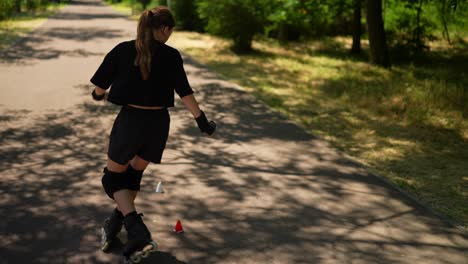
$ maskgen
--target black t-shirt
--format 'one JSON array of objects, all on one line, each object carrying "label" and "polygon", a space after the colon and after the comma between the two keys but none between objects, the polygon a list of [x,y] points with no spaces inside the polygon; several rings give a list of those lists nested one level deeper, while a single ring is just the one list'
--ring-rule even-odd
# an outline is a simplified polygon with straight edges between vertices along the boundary
[{"label": "black t-shirt", "polygon": [[134,64],[137,53],[134,40],[120,43],[111,50],[105,57],[102,63],[90,81],[95,85],[103,89],[107,89],[112,85],[108,96],[108,100],[113,103],[119,105],[124,105],[131,104],[145,106],[151,106],[174,107],[174,90],[181,97],[194,93],[190,86],[183,65],[183,61],[179,52],[173,48],[160,42],[154,41],[151,46],[153,55],[152,57],[151,72],[148,80],[143,80],[139,67]]}]

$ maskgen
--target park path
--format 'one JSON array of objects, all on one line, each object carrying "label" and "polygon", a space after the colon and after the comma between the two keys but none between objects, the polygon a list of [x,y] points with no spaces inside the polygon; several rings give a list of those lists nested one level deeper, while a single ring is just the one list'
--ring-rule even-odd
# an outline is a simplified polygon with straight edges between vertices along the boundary
[{"label": "park path", "polygon": [[[450,226],[333,149],[325,142],[308,134],[281,115],[269,109],[253,97],[186,57],[186,69],[197,96],[207,114],[219,123],[219,132],[216,138],[204,138],[200,136],[193,120],[180,104],[171,110],[171,134],[162,165],[150,165],[145,175],[138,206],[145,215],[145,220],[159,244],[161,252],[152,256],[146,263],[468,263],[468,238],[465,232]],[[0,188],[0,263],[118,263],[118,256],[100,252],[97,232],[102,221],[109,213],[112,205],[101,190],[100,179],[105,160],[107,139],[114,118],[119,109],[113,105],[93,102],[88,95],[93,88],[88,81],[107,51],[119,42],[134,37],[136,24],[95,0],[74,1],[32,33],[9,49],[0,53]],[[178,235],[171,231],[177,219],[181,219],[186,233]],[[163,181],[167,191],[163,194],[154,193],[158,181]]]}]

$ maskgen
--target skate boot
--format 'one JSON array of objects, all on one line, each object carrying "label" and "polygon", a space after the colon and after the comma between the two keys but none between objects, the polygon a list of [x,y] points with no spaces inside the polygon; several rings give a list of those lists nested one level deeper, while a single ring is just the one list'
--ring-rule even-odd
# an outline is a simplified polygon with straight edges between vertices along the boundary
[{"label": "skate boot", "polygon": [[147,227],[143,222],[141,215],[136,213],[137,212],[132,212],[125,216],[124,220],[124,224],[128,234],[128,241],[123,251],[124,259],[125,257],[124,263],[139,263],[142,258],[146,258],[153,252],[157,251],[157,244],[152,240],[151,235]]},{"label": "skate boot", "polygon": [[103,226],[101,229],[101,237],[102,251],[107,252],[110,250],[112,245],[115,244],[116,240],[118,240],[117,236],[121,230],[123,225],[123,221],[124,217],[123,217],[122,213],[115,208],[109,218],[105,219]]}]

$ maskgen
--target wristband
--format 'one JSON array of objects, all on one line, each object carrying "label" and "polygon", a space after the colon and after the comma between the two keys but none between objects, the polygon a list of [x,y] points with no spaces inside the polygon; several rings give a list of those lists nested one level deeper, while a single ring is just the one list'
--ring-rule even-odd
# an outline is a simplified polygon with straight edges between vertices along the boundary
[{"label": "wristband", "polygon": [[101,95],[97,95],[94,89],[92,92],[92,96],[94,100],[99,101],[103,100],[105,96],[105,93]]}]

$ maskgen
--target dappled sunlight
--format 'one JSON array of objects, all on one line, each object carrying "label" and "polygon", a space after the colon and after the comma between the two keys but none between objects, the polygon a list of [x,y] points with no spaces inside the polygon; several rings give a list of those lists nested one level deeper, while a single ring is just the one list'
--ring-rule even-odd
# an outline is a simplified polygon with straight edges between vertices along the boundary
[{"label": "dappled sunlight", "polygon": [[[175,31],[172,35],[170,39],[168,40],[167,44],[170,45],[176,44],[180,49],[192,48],[197,49],[205,49],[207,50],[215,48],[219,45],[219,42],[214,42],[209,36],[205,36],[201,37],[195,33],[185,32],[179,32]],[[180,37],[181,34],[184,37]]]},{"label": "dappled sunlight", "polygon": [[[16,121],[2,121],[4,125],[0,132],[2,136],[2,166],[0,166],[3,176],[1,192],[6,199],[2,211],[5,225],[9,226],[6,235],[2,242],[2,247],[11,249],[6,257],[30,251],[42,252],[37,261],[55,256],[63,260],[75,255],[74,251],[60,251],[65,245],[56,244],[66,236],[74,237],[65,244],[75,248],[80,248],[79,240],[83,230],[94,233],[98,223],[89,221],[89,214],[103,217],[108,213],[100,208],[107,198],[97,194],[101,188],[98,176],[102,166],[102,156],[105,149],[103,143],[108,132],[96,126],[95,119],[100,112],[86,114],[88,119],[83,119],[80,113],[73,111],[58,113],[18,115],[15,111],[2,110],[2,116],[14,116]],[[97,236],[81,245],[87,249],[81,258],[90,262],[90,250],[95,253],[99,242]],[[46,241],[58,241],[52,245]],[[27,249],[22,249],[22,245],[27,245]],[[27,223],[34,221],[33,225]]]},{"label": "dappled sunlight", "polygon": [[[215,138],[202,138],[190,114],[180,107],[171,109],[171,133],[162,165],[151,165],[144,174],[141,198],[136,201],[148,226],[160,244],[162,252],[155,255],[154,261],[169,258],[168,263],[182,263],[177,259],[186,260],[190,263],[227,263],[245,259],[265,263],[273,259],[283,263],[326,263],[330,258],[343,259],[355,258],[367,263],[384,262],[390,263],[413,258],[429,258],[442,264],[449,255],[451,261],[461,261],[462,252],[468,249],[461,234],[445,226],[408,200],[402,199],[400,194],[367,173],[365,169],[332,150],[326,143],[313,137],[284,117],[272,111],[245,92],[227,85],[202,68],[197,67],[187,58],[187,72],[203,108],[209,117],[219,122],[219,131]],[[75,262],[109,263],[116,260],[116,256],[99,253],[99,238],[96,234],[100,224],[113,206],[101,189],[99,178],[103,165],[109,129],[119,107],[89,102],[69,111],[41,114],[3,111],[1,122],[11,124],[2,130],[2,157],[7,157],[0,170],[5,174],[1,189],[3,200],[11,213],[2,212],[8,231],[1,247],[9,249],[9,257],[21,259],[20,255],[33,249],[39,263],[45,263],[56,255],[56,262]],[[186,233],[179,236],[170,231],[177,219],[181,219]],[[164,181],[166,192],[162,195],[153,192],[157,181]],[[32,219],[36,225],[27,227],[23,223]],[[76,89],[90,90],[88,85],[78,85]]]},{"label": "dappled sunlight", "polygon": [[43,10],[36,10],[33,15],[31,12],[17,16],[12,18],[0,20],[0,49],[5,49],[14,44],[17,38],[23,37],[34,29],[38,27],[46,21],[48,16],[58,11],[61,6],[54,5]]},{"label": "dappled sunlight", "polygon": [[[432,186],[433,178],[423,172],[438,170],[431,160],[437,158],[446,163],[460,164],[459,168],[451,167],[444,172],[451,175],[451,181],[464,176],[467,167],[461,163],[466,153],[468,123],[460,109],[461,102],[450,104],[452,98],[464,98],[460,94],[466,81],[464,75],[458,80],[455,75],[460,76],[457,66],[463,62],[449,65],[447,59],[439,58],[435,67],[412,65],[396,65],[391,70],[370,65],[363,58],[350,56],[346,48],[350,46],[349,38],[333,38],[302,43],[290,43],[283,46],[272,40],[257,40],[253,42],[254,53],[239,56],[229,51],[229,45],[223,40],[201,34],[180,32],[180,39],[184,39],[186,33],[192,39],[202,39],[210,49],[199,47],[188,47],[185,51],[210,68],[215,70],[254,94],[273,108],[283,113],[303,126],[310,131],[328,140],[335,146],[351,155],[391,179],[396,179],[400,186],[422,197],[428,197],[438,192],[443,196],[441,189],[432,190],[423,186]],[[461,190],[454,190],[453,196],[459,208],[463,207],[466,197]],[[438,210],[448,213],[442,199],[437,200],[431,199],[430,204]],[[441,177],[435,181],[440,185],[445,178]],[[395,170],[399,173],[398,177],[393,176]]]},{"label": "dappled sunlight", "polygon": [[[165,249],[173,252],[180,258],[190,259],[192,263],[211,263],[233,260],[240,256],[264,262],[277,250],[282,252],[281,259],[287,262],[307,262],[311,253],[319,260],[327,257],[326,248],[338,247],[343,258],[357,247],[363,250],[355,256],[376,260],[365,252],[376,242],[389,252],[395,243],[388,238],[388,229],[379,224],[379,211],[389,190],[378,184],[364,185],[360,182],[362,170],[353,166],[337,154],[328,151],[326,147],[285,119],[276,115],[244,93],[232,89],[227,96],[225,87],[213,84],[195,87],[201,102],[210,102],[209,113],[217,120],[231,120],[225,123],[220,121],[220,136],[215,140],[200,138],[188,113],[179,108],[173,109],[173,128],[168,147],[169,159],[160,166],[153,166],[144,179],[143,193],[147,198],[139,201],[148,223]],[[75,261],[108,262],[111,258],[98,253],[98,237],[94,235],[100,224],[97,219],[107,215],[109,201],[102,192],[99,181],[108,130],[118,108],[89,103],[67,112],[25,116],[24,120],[3,132],[5,154],[17,153],[17,157],[28,157],[28,159],[9,159],[15,164],[5,163],[3,170],[9,176],[5,182],[14,193],[25,194],[9,200],[15,208],[15,219],[35,219],[36,226],[25,230],[22,224],[15,224],[7,218],[7,223],[12,233],[5,247],[21,252],[21,243],[40,251],[42,244],[66,240],[68,244],[57,245],[53,250],[43,250],[38,260],[44,262],[55,254],[59,254],[57,261]],[[170,232],[170,226],[177,217],[183,219],[186,231],[182,238],[175,238]],[[153,196],[154,179],[151,174],[164,181],[167,191],[163,199]],[[412,248],[424,247],[446,248],[441,244],[421,244],[418,240]],[[402,204],[398,200],[385,202],[385,208]],[[81,253],[65,250],[69,246],[80,249]],[[352,205],[357,202],[362,209],[355,211]],[[405,212],[395,212],[396,218],[404,216]],[[15,114],[6,111],[4,120]],[[20,185],[13,181],[18,178],[23,179]],[[449,252],[457,252],[458,248],[448,248]],[[51,230],[50,221],[58,223]],[[362,194],[373,196],[362,200]],[[374,222],[361,220],[370,217]],[[427,229],[429,225],[423,225],[418,228]],[[65,239],[73,235],[75,240]],[[84,85],[79,89],[90,89]],[[218,119],[218,115],[224,115],[223,119]]]},{"label": "dappled sunlight", "polygon": [[[192,116],[178,99],[171,111],[171,129],[162,164],[151,164],[143,175],[141,192],[135,202],[160,249],[145,262],[171,264],[200,263],[345,263],[356,260],[361,263],[464,263],[468,249],[466,233],[452,227],[421,206],[369,172],[366,168],[335,149],[350,150],[358,157],[364,153],[386,153],[385,157],[374,157],[377,166],[395,168],[412,175],[411,164],[437,167],[432,176],[436,178],[450,177],[456,182],[466,170],[455,172],[446,161],[451,156],[461,157],[456,162],[465,163],[466,144],[462,141],[459,152],[448,148],[446,138],[460,143],[460,134],[455,129],[425,124],[424,130],[412,125],[410,121],[384,115],[386,106],[372,105],[370,98],[391,99],[390,108],[407,102],[382,83],[399,76],[395,71],[367,66],[365,56],[348,56],[344,50],[350,43],[348,38],[332,38],[284,49],[277,43],[254,42],[254,51],[244,56],[234,55],[227,40],[196,33],[175,32],[169,44],[181,49],[186,71],[198,101],[208,117],[217,123],[217,133],[212,137],[203,137]],[[120,108],[109,103],[92,101],[90,93],[93,86],[79,76],[99,61],[112,44],[134,36],[136,24],[96,0],[76,0],[68,8],[48,21],[48,25],[1,54],[5,69],[16,69],[23,74],[29,69],[73,69],[73,76],[64,75],[62,79],[78,78],[62,88],[78,99],[62,108],[53,105],[47,110],[20,110],[18,105],[0,106],[0,199],[2,260],[17,263],[116,263],[122,259],[119,253],[104,254],[100,249],[100,227],[115,205],[103,192],[101,182],[110,130]],[[423,73],[400,78],[398,82],[419,81],[411,87],[419,87]],[[182,221],[185,232],[177,235],[171,230],[178,219]],[[427,145],[434,137],[435,130],[440,144],[435,148]],[[159,181],[164,183],[164,194],[154,192]],[[360,102],[355,94],[362,91],[368,98]],[[401,182],[415,186],[421,182],[411,182],[401,176]],[[333,139],[328,143],[308,132]],[[461,204],[466,197],[459,195],[456,204]],[[44,81],[40,89],[52,84]],[[366,144],[355,144],[365,138]],[[33,99],[44,100],[45,95]]]}]

